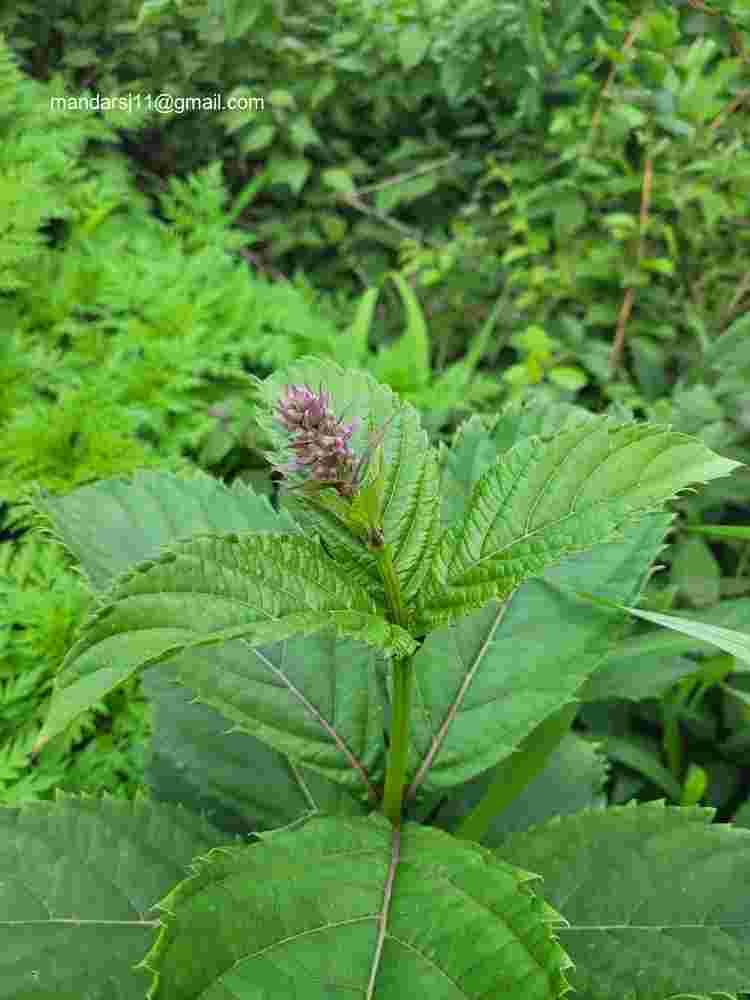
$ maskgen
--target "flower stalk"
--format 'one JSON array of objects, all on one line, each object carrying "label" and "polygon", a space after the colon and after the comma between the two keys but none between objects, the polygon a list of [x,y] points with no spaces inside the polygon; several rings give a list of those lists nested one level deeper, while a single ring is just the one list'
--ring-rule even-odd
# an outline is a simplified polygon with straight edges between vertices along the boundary
[{"label": "flower stalk", "polygon": [[[385,590],[388,620],[406,629],[408,617],[388,542],[383,532],[382,515],[382,451],[376,476],[365,488],[360,481],[362,459],[358,462],[350,447],[350,441],[356,422],[345,425],[329,410],[330,396],[320,387],[317,395],[304,385],[286,386],[286,394],[279,404],[277,414],[279,420],[291,436],[291,444],[296,456],[292,462],[273,467],[286,476],[293,473],[307,473],[306,487],[332,487],[340,494],[326,505],[363,538],[374,555]],[[392,659],[393,679],[392,721],[382,810],[396,829],[400,826],[405,779],[408,760],[410,707],[413,676],[412,657]]]},{"label": "flower stalk", "polygon": [[[408,761],[409,727],[413,673],[412,657],[393,658],[393,698],[390,740],[383,803],[383,812],[396,829],[400,826],[404,786]],[[399,582],[394,569],[389,546],[386,541],[378,550],[378,565],[385,589],[389,620],[406,628],[407,620]]]}]

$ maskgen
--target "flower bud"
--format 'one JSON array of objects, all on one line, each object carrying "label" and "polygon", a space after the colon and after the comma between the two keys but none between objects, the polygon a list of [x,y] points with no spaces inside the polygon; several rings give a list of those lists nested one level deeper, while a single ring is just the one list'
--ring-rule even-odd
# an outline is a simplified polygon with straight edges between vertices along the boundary
[{"label": "flower bud", "polygon": [[275,470],[285,475],[306,470],[311,478],[318,480],[351,480],[357,463],[349,444],[357,419],[347,425],[338,420],[329,408],[330,397],[321,387],[317,396],[305,385],[292,385],[286,387],[285,395],[278,404],[278,418],[292,437],[291,444],[296,456],[294,461],[285,465],[275,466]]}]

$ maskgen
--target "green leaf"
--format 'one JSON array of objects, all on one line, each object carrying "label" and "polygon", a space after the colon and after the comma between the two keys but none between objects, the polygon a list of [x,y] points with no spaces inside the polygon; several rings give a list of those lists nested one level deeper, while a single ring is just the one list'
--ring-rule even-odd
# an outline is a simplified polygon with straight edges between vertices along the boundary
[{"label": "green leaf", "polygon": [[324,185],[334,191],[340,193],[352,195],[356,193],[356,188],[351,174],[347,171],[341,168],[329,168],[322,171],[321,175],[321,179]]},{"label": "green leaf", "polygon": [[[143,676],[142,687],[153,708],[153,733],[145,778],[155,797],[163,801],[181,803],[198,816],[202,811],[216,828],[232,834],[243,834],[285,826],[314,812],[332,814],[341,813],[363,815],[367,807],[355,799],[343,786],[300,764],[248,733],[238,731],[227,718],[208,706],[194,701],[190,691],[175,682],[166,666],[147,670]],[[384,764],[378,760],[373,769],[384,770]]]},{"label": "green leaf", "polygon": [[565,991],[569,961],[553,936],[561,919],[530,887],[537,878],[506,863],[479,845],[457,841],[441,831],[406,823],[397,834],[382,815],[375,813],[364,819],[312,818],[296,829],[264,833],[260,844],[215,850],[194,863],[194,872],[161,902],[164,929],[141,965],[155,973],[148,1000],[185,996],[303,996],[308,1000],[325,1000],[335,995],[461,997],[472,1000],[507,994],[517,1000],[555,1000]]},{"label": "green leaf", "polygon": [[342,344],[341,353],[346,353],[350,364],[366,364],[368,359],[368,340],[375,308],[380,292],[380,288],[369,288],[363,294],[358,304],[353,322]]},{"label": "green leaf", "polygon": [[414,23],[407,26],[400,32],[398,40],[398,56],[403,68],[409,71],[419,65],[423,60],[431,41],[431,35],[420,25]]},{"label": "green leaf", "polygon": [[568,391],[576,392],[588,384],[588,379],[585,373],[579,368],[567,366],[556,366],[549,369],[546,373],[547,378],[553,383]]},{"label": "green leaf", "polygon": [[639,266],[645,271],[663,274],[674,274],[674,262],[668,258],[658,258],[644,257],[640,259]]},{"label": "green leaf", "polygon": [[632,769],[640,773],[658,788],[665,792],[674,802],[679,802],[681,797],[681,786],[671,773],[660,761],[654,752],[647,747],[640,745],[638,739],[631,739],[612,737],[608,737],[604,743],[608,756]]},{"label": "green leaf", "polygon": [[750,635],[698,621],[675,616],[649,612],[599,599],[581,592],[578,596],[586,600],[617,608],[637,617],[709,643],[736,657],[750,666]]},{"label": "green leaf", "polygon": [[174,6],[174,0],[143,0],[139,9],[136,24],[136,30],[153,21],[158,21],[165,12],[169,12]]},{"label": "green leaf", "polygon": [[379,381],[389,384],[402,391],[423,388],[430,379],[430,346],[426,323],[418,299],[401,273],[390,272],[390,276],[398,288],[403,300],[407,316],[407,327],[405,333],[392,345],[380,349],[375,364],[375,376]]},{"label": "green leaf", "polygon": [[253,130],[243,137],[242,143],[244,152],[254,152],[268,147],[273,140],[277,132],[277,126],[270,124],[261,124],[252,129]]},{"label": "green leaf", "polygon": [[[599,750],[599,744],[593,744],[570,731],[560,743],[541,772],[532,779],[512,803],[494,816],[487,830],[481,838],[481,843],[488,847],[499,847],[508,834],[525,830],[558,816],[573,814],[585,808],[602,808],[607,804],[604,790],[608,769],[606,758]],[[513,755],[502,763],[478,776],[452,792],[449,799],[441,809],[433,824],[454,834],[460,822],[478,805],[498,776],[506,772],[512,774]],[[528,739],[533,739],[533,730]]]},{"label": "green leaf", "polygon": [[595,415],[578,406],[565,402],[539,404],[538,400],[528,397],[516,400],[506,405],[500,415],[474,415],[459,426],[450,449],[444,456],[441,485],[443,496],[442,518],[444,526],[452,524],[464,515],[473,488],[482,475],[494,465],[500,455],[522,440],[533,435],[549,438],[578,424],[596,419]]},{"label": "green leaf", "polygon": [[[655,656],[677,656],[694,652],[715,653],[715,647],[710,643],[692,636],[671,632],[666,632],[658,628],[653,628],[642,634],[628,637],[612,647],[611,652],[612,656],[617,659],[621,657],[633,660]],[[691,621],[729,627],[750,628],[750,599],[746,598],[726,599],[708,610],[691,612]],[[603,606],[601,599],[597,598],[595,604]],[[590,596],[585,600],[595,603]]]},{"label": "green leaf", "polygon": [[[599,666],[621,626],[606,609],[596,615],[574,597],[575,581],[591,580],[589,585],[609,595],[638,595],[650,565],[660,549],[671,518],[665,514],[651,514],[627,531],[623,541],[608,543],[567,559],[546,571],[543,579],[531,580],[520,587],[504,605],[494,602],[452,625],[430,632],[413,659],[412,746],[408,769],[407,795],[444,793],[508,759],[520,749],[523,740],[553,713],[577,698],[579,689]],[[388,677],[388,693],[392,700],[392,679]]]},{"label": "green leaf", "polygon": [[229,487],[202,472],[189,479],[181,479],[170,473],[138,469],[131,481],[121,478],[102,480],[75,490],[64,496],[52,496],[42,488],[30,497],[36,524],[41,534],[56,538],[78,561],[87,579],[96,591],[104,591],[120,573],[158,552],[160,547],[196,533],[211,531],[298,532],[297,526],[287,513],[275,513],[267,497],[256,495],[250,487],[237,480]]},{"label": "green leaf", "polygon": [[555,209],[554,222],[557,239],[562,240],[569,239],[571,235],[584,226],[588,215],[588,207],[585,200],[575,193],[568,193],[560,199]]},{"label": "green leaf", "polygon": [[[436,544],[439,527],[439,479],[436,456],[420,423],[418,412],[366,372],[344,369],[332,362],[309,357],[299,360],[262,381],[254,380],[262,406],[258,409],[257,422],[274,446],[265,456],[272,462],[285,461],[291,457],[287,436],[273,414],[286,384],[305,384],[316,390],[320,384],[330,393],[332,407],[337,416],[348,420],[357,417],[361,424],[351,438],[352,449],[360,456],[369,448],[369,429],[376,433],[385,427],[382,444],[384,459],[384,503],[382,515],[383,534],[389,546],[404,598],[407,602],[418,591],[429,568],[429,558]],[[322,536],[334,562],[339,564],[352,582],[365,587],[380,605],[384,600],[383,587],[375,558],[363,541],[342,525],[336,515],[311,501],[287,492],[284,500],[301,526]]]},{"label": "green leaf", "polygon": [[305,158],[290,158],[278,156],[273,156],[268,164],[267,173],[270,183],[287,184],[295,195],[299,195],[307,180],[311,171],[311,162]]},{"label": "green leaf", "polygon": [[691,484],[728,475],[742,464],[715,454],[696,439],[649,424],[613,425],[607,418],[597,417],[544,442],[531,438],[519,443],[480,479],[472,493],[463,522],[449,529],[441,539],[417,604],[417,628],[421,631],[457,619],[490,600],[506,597],[523,579],[531,577],[568,554],[617,537],[626,524],[655,509]]},{"label": "green leaf", "polygon": [[55,802],[39,801],[12,808],[0,808],[0,925],[2,929],[2,972],[0,990],[2,1000],[124,1000],[142,1000],[148,987],[148,974],[133,968],[155,941],[159,930],[158,915],[152,908],[185,875],[193,858],[227,842],[227,838],[203,819],[178,806],[153,802],[138,794],[135,800],[68,796],[58,790]]},{"label": "green leaf", "polygon": [[604,661],[581,689],[580,695],[582,702],[604,701],[612,699],[639,701],[649,698],[658,698],[678,681],[696,672],[698,668],[696,662],[683,656],[641,653],[631,648],[627,642],[620,644],[613,643],[612,647]]},{"label": "green leaf", "polygon": [[737,540],[750,540],[750,527],[737,525],[685,525],[684,530],[691,533],[695,533],[704,534],[710,537],[723,538],[727,538]]},{"label": "green leaf", "polygon": [[711,550],[704,539],[693,535],[679,540],[675,546],[670,575],[670,582],[677,585],[681,594],[693,605],[697,607],[716,604],[720,598],[721,570]]},{"label": "green leaf", "polygon": [[375,199],[375,208],[381,215],[387,215],[393,212],[398,205],[404,202],[410,203],[433,192],[438,185],[438,177],[433,173],[427,173],[422,175],[390,183],[376,192]]},{"label": "green leaf", "polygon": [[750,367],[750,313],[744,313],[725,330],[721,336],[711,342],[706,354],[706,363],[717,369],[726,371],[733,367],[742,369]]},{"label": "green leaf", "polygon": [[[35,752],[79,715],[138,671],[201,647],[241,639],[243,649],[332,628],[340,636],[352,636],[389,654],[408,655],[417,645],[408,633],[377,615],[371,596],[348,581],[332,561],[324,558],[318,543],[295,535],[250,534],[199,535],[172,546],[152,561],[140,564],[117,580],[102,605],[83,626],[82,635],[69,652],[58,675],[48,717],[34,747]],[[206,703],[263,737],[268,723],[261,708],[248,709],[247,682],[235,689],[215,666],[201,677],[200,665],[183,656],[176,663],[176,677]],[[284,752],[310,752],[309,740],[298,738],[294,720],[276,711],[277,734],[269,742]]]},{"label": "green leaf", "polygon": [[281,89],[274,89],[267,94],[267,99],[273,107],[288,109],[296,108],[296,101],[293,95],[288,91]]},{"label": "green leaf", "polygon": [[507,838],[496,853],[511,862],[543,876],[545,898],[566,917],[570,925],[556,932],[576,966],[568,976],[580,1000],[609,1000],[637,996],[639,1000],[659,1000],[681,994],[747,991],[750,981],[750,912],[747,904],[750,875],[750,831],[712,822],[714,809],[665,806],[659,802],[583,812]]}]

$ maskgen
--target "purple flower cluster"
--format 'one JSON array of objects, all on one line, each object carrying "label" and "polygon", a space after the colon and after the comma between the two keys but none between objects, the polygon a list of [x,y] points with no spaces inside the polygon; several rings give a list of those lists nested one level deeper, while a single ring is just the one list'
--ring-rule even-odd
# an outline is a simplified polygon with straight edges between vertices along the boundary
[{"label": "purple flower cluster", "polygon": [[305,385],[286,386],[286,393],[278,405],[278,418],[292,436],[292,446],[297,457],[293,462],[275,467],[276,471],[287,474],[306,470],[311,478],[317,480],[335,480],[352,481],[356,468],[356,459],[349,445],[350,438],[356,427],[357,418],[347,425],[338,420],[329,408],[330,397],[321,387],[317,396]]}]

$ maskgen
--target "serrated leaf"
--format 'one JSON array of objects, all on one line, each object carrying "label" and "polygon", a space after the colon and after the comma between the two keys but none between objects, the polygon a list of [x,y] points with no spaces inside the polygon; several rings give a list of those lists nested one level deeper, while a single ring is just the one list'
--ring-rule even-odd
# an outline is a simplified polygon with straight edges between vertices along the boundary
[{"label": "serrated leaf", "polygon": [[651,514],[627,530],[624,541],[602,545],[566,560],[546,572],[543,579],[528,581],[503,605],[495,602],[454,624],[431,632],[413,658],[412,744],[408,770],[407,798],[412,799],[419,789],[425,794],[445,793],[511,757],[526,737],[544,720],[577,697],[581,685],[596,671],[620,626],[606,609],[595,615],[573,596],[574,581],[588,579],[601,593],[637,595],[652,561],[660,550],[671,519],[669,514]]},{"label": "serrated leaf", "polygon": [[580,1000],[659,1000],[679,994],[738,992],[750,988],[750,831],[712,822],[714,809],[670,807],[658,802],[584,812],[505,839],[497,854],[509,861],[543,876],[545,898],[571,922],[558,936],[576,965],[568,976]]},{"label": "serrated leaf", "polygon": [[570,403],[558,402],[541,404],[531,396],[515,400],[506,405],[500,415],[473,415],[459,426],[450,449],[446,454],[442,470],[443,524],[450,525],[464,514],[473,489],[480,477],[497,461],[498,457],[523,439],[535,435],[545,439],[579,424],[596,420],[595,416],[583,408]]},{"label": "serrated leaf", "polygon": [[[284,462],[291,457],[287,435],[274,417],[275,409],[286,385],[306,384],[316,391],[321,384],[330,395],[332,408],[338,418],[358,418],[360,423],[351,440],[353,451],[360,456],[369,446],[369,431],[385,428],[382,447],[384,461],[383,510],[382,524],[384,537],[389,546],[404,600],[408,602],[418,590],[429,568],[429,558],[436,544],[439,527],[439,479],[436,456],[420,423],[419,414],[410,404],[401,401],[388,387],[381,385],[369,374],[358,370],[345,370],[335,363],[313,358],[303,358],[262,381],[255,379],[258,396],[262,404],[257,413],[257,421],[274,447],[265,455],[271,462]],[[350,531],[329,511],[288,494],[284,502],[289,505],[296,520],[306,529],[321,536],[333,560],[345,569],[348,578],[355,584],[366,587],[375,600],[383,601],[383,587],[375,558],[361,538]]]},{"label": "serrated leaf", "polygon": [[[266,677],[300,695],[283,671],[275,671],[263,656],[253,657],[248,647],[332,629],[339,635],[350,636],[388,652],[389,647],[404,656],[417,645],[408,633],[378,616],[369,594],[351,584],[333,562],[324,558],[317,543],[299,536],[249,533],[199,536],[180,542],[119,578],[107,595],[107,601],[83,626],[81,637],[69,652],[58,675],[49,713],[34,750],[67,726],[79,714],[140,669],[176,658],[176,677],[205,702],[284,752],[303,758],[309,754],[318,767],[320,752],[299,731],[283,697],[280,702],[271,690],[248,695],[249,681],[256,658],[264,663]],[[191,660],[189,653],[201,647],[238,640],[245,664],[235,667],[232,681],[222,672],[218,648],[206,672],[202,658]],[[341,679],[347,689],[367,686],[360,677]],[[334,780],[359,781],[341,773],[342,760],[337,761]],[[350,698],[346,705],[354,715],[343,721],[354,724],[359,711]],[[376,719],[369,739],[374,750],[375,736],[383,731]],[[244,671],[248,676],[242,684],[236,676]]]},{"label": "serrated leaf", "polygon": [[[148,669],[143,676],[142,688],[153,707],[153,732],[145,777],[154,796],[162,801],[181,803],[198,815],[203,813],[215,828],[231,834],[244,834],[286,826],[312,813],[363,815],[368,809],[342,786],[299,764],[255,737],[234,727],[229,720],[207,705],[194,701],[190,691],[174,681],[166,667]],[[371,770],[384,771],[384,764],[379,760]]]},{"label": "serrated leaf", "polygon": [[457,619],[493,599],[502,599],[520,583],[566,555],[617,537],[626,524],[653,510],[690,485],[729,474],[742,464],[715,454],[697,440],[655,425],[631,424],[615,426],[606,418],[596,418],[546,441],[529,438],[512,447],[475,485],[462,523],[450,528],[441,539],[417,604],[417,631],[426,630]]},{"label": "serrated leaf", "polygon": [[170,473],[138,469],[130,482],[123,478],[107,479],[79,488],[64,496],[52,496],[41,488],[31,498],[38,520],[46,525],[41,534],[53,534],[79,561],[82,569],[94,589],[99,592],[110,586],[115,577],[137,563],[157,553],[160,547],[197,533],[209,531],[299,532],[289,514],[274,512],[267,497],[257,495],[250,487],[237,480],[229,487],[202,472],[190,479],[182,479]]},{"label": "serrated leaf", "polygon": [[158,914],[151,909],[187,873],[194,857],[228,842],[227,836],[182,807],[149,801],[139,794],[135,800],[67,796],[58,791],[55,802],[33,802],[17,808],[0,808],[0,931],[3,943],[0,955],[0,1000],[142,1000],[148,987],[148,975],[133,968],[155,941],[159,929]]},{"label": "serrated leaf", "polygon": [[536,876],[514,868],[478,845],[458,841],[437,830],[406,823],[397,833],[382,815],[375,813],[365,819],[313,818],[296,829],[265,833],[260,844],[216,850],[195,864],[196,873],[174,889],[162,902],[164,929],[142,965],[155,973],[148,1000],[204,995],[304,996],[308,1000],[323,1000],[346,992],[386,1000],[412,996],[481,998],[505,994],[517,1000],[553,1000],[565,992],[568,960],[552,934],[560,918],[530,887]]}]

